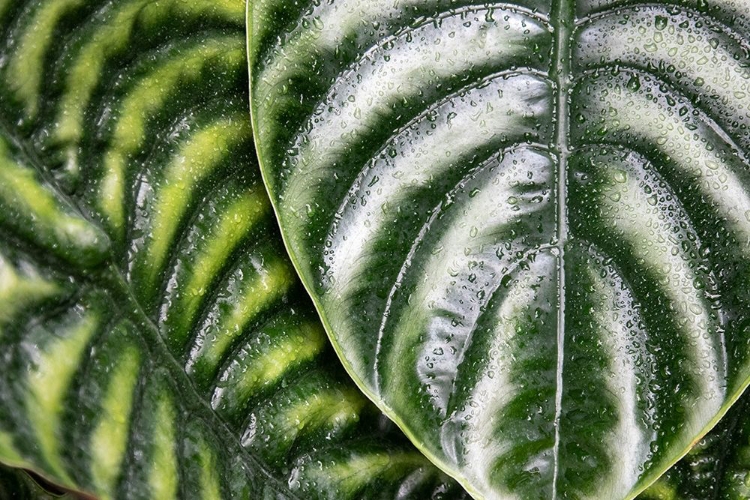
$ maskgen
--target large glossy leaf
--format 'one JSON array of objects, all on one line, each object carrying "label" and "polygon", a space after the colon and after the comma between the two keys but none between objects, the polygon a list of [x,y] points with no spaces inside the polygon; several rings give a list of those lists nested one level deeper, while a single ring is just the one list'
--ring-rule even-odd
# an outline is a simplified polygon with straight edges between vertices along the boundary
[{"label": "large glossy leaf", "polygon": [[746,394],[732,408],[717,426],[706,436],[676,465],[640,496],[638,500],[745,500],[750,498],[750,421],[747,417],[750,406],[750,394]]},{"label": "large glossy leaf", "polygon": [[0,360],[0,463],[28,468],[65,487],[90,492],[101,498],[251,498],[461,498],[463,491],[421,456],[349,381],[327,344],[324,332],[285,255],[257,168],[248,111],[244,0],[29,0],[0,2]]},{"label": "large glossy leaf", "polygon": [[252,5],[250,35],[251,102],[262,168],[290,253],[349,372],[363,389],[441,467],[455,476],[478,498],[631,498],[655,479],[717,421],[748,383],[750,323],[750,4],[744,0],[676,0],[644,3],[632,0],[516,0],[496,3],[467,0],[333,0],[324,2],[260,0]]}]

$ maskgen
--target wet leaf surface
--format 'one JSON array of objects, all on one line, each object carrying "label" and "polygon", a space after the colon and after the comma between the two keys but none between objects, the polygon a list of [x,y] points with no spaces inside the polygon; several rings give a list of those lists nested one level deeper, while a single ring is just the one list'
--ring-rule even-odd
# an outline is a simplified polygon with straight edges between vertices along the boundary
[{"label": "wet leaf surface", "polygon": [[325,333],[285,254],[257,167],[248,111],[244,0],[28,0],[0,2],[0,355],[0,463],[33,470],[54,483],[102,498],[258,499],[464,498],[462,489],[428,462],[350,382],[328,345]]},{"label": "wet leaf surface", "polygon": [[434,462],[460,480],[477,498],[632,498],[673,464],[716,422],[747,385],[750,330],[750,5],[743,0],[692,0],[642,3],[628,0],[525,0],[487,3],[464,0],[291,2],[264,0],[254,2],[250,15],[251,104],[262,169],[291,256],[348,370],[360,386]]},{"label": "wet leaf surface", "polygon": [[716,427],[705,437],[676,465],[669,470],[651,487],[638,498],[641,500],[698,500],[711,499],[742,500],[750,498],[750,421],[747,417],[749,399],[747,394],[733,407]]}]

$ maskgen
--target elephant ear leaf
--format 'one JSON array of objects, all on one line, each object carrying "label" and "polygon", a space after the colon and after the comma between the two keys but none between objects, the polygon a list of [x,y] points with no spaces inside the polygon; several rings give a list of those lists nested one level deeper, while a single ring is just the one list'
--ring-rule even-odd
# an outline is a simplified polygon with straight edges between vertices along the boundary
[{"label": "elephant ear leaf", "polygon": [[386,412],[429,457],[479,498],[634,498],[691,448],[720,418],[748,384],[750,324],[750,3],[739,0],[522,0],[482,3],[466,0],[288,2],[261,0],[253,3],[250,21],[251,108],[262,170],[290,254],[345,365],[362,390]]},{"label": "elephant ear leaf", "polygon": [[0,3],[0,350],[0,463],[28,469],[65,488],[105,498],[306,499],[464,498],[465,493],[414,449],[349,380],[329,348],[325,334],[285,254],[257,166],[248,109],[244,0],[25,0]]}]

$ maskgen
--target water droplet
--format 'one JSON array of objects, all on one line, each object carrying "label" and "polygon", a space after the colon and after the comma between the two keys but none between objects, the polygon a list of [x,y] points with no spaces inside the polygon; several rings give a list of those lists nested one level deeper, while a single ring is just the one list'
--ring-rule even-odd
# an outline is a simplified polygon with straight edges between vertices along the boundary
[{"label": "water droplet", "polygon": [[636,75],[631,76],[631,77],[627,83],[627,88],[632,91],[636,92],[640,89],[641,85],[640,78]]}]

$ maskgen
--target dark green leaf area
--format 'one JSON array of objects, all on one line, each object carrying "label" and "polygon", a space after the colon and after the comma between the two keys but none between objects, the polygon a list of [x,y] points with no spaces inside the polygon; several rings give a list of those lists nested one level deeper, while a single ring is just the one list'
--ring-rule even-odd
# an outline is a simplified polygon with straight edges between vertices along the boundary
[{"label": "dark green leaf area", "polygon": [[62,492],[51,486],[49,491],[43,487],[30,475],[25,471],[4,466],[0,466],[0,497],[10,500],[52,500],[56,498],[64,500],[75,500],[75,497],[67,496]]},{"label": "dark green leaf area", "polygon": [[747,417],[748,405],[748,397],[744,396],[729,412],[723,420],[687,454],[685,458],[670,470],[643,494],[639,497],[643,500],[694,500],[711,499],[734,500],[750,498],[750,428]]},{"label": "dark green leaf area", "polygon": [[360,387],[436,463],[453,475],[478,499],[632,499],[672,465],[719,420],[747,385],[750,372],[750,59],[750,6],[743,0],[673,0],[646,3],[633,0],[568,0],[493,2],[339,0],[292,5],[276,0],[253,3],[250,34],[251,104],[261,166],[291,256],[346,367]]},{"label": "dark green leaf area", "polygon": [[330,349],[323,329],[288,260],[259,174],[248,111],[244,0],[29,0],[0,3],[0,353],[0,463],[35,471],[55,484],[101,498],[158,499],[465,498],[461,488],[426,460],[351,383]]}]

